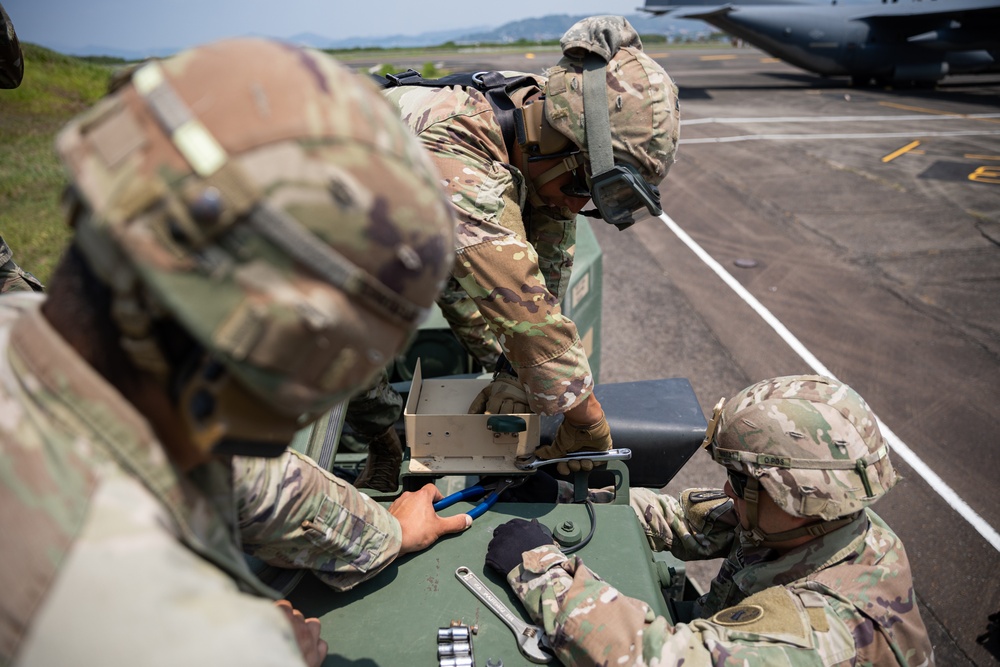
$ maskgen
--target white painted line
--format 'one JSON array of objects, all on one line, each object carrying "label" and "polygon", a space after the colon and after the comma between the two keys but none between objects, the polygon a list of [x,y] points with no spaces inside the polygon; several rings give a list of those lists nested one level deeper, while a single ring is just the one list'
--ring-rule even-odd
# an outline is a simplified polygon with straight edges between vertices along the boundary
[{"label": "white painted line", "polygon": [[792,123],[865,122],[935,121],[993,119],[1000,119],[1000,113],[989,114],[913,115],[844,116],[790,117],[745,117],[723,118],[714,117],[710,118],[682,119],[680,125],[722,124]]},{"label": "white painted line", "polygon": [[[833,374],[761,303],[719,263],[713,258],[664,212],[660,218],[671,231],[684,243],[761,317],[810,367],[817,374],[835,378]],[[879,426],[891,449],[905,461],[918,474],[957,512],[996,549],[1000,552],[1000,534],[981,517],[952,489],[879,419]]]},{"label": "white painted line", "polygon": [[867,139],[929,137],[981,136],[1000,135],[1000,130],[992,131],[984,131],[968,130],[970,131],[932,132],[919,131],[876,133],[837,134],[779,134],[743,135],[739,136],[681,139],[678,143],[683,145],[717,143],[727,143],[749,141],[791,140]]}]

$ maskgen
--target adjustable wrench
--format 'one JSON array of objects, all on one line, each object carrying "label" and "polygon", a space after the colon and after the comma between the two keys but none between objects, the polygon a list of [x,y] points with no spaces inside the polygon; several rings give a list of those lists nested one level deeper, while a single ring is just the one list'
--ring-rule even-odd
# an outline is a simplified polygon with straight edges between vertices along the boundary
[{"label": "adjustable wrench", "polygon": [[527,624],[509,610],[497,596],[474,574],[466,566],[460,566],[455,573],[457,578],[464,585],[484,604],[498,616],[515,634],[519,649],[524,656],[533,663],[540,664],[548,663],[553,660],[554,655],[542,630],[537,626]]}]

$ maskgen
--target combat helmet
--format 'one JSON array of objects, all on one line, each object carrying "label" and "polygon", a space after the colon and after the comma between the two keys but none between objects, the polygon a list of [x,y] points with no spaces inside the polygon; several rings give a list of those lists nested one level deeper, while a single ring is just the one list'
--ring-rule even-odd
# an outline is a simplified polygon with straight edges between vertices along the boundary
[{"label": "combat helmet", "polygon": [[661,66],[643,51],[640,38],[629,22],[622,16],[595,16],[578,21],[561,38],[563,58],[546,72],[544,116],[541,134],[563,138],[582,151],[580,158],[565,160],[564,172],[582,165],[587,166],[589,193],[600,217],[624,230],[646,212],[654,216],[662,213],[658,188],[674,161],[679,139],[679,110],[676,86]]},{"label": "combat helmet", "polygon": [[[717,406],[706,435],[705,443],[714,459],[732,472],[730,479],[736,493],[746,500],[750,529],[747,536],[753,543],[769,545],[806,535],[822,535],[850,522],[861,510],[883,496],[897,481],[888,454],[888,447],[880,431],[876,417],[864,400],[850,387],[834,379],[816,375],[783,376],[756,383]],[[764,534],[757,524],[758,492],[762,487],[782,510],[793,516],[815,518],[823,520],[785,533]]]},{"label": "combat helmet", "polygon": [[[67,197],[76,243],[93,272],[112,291],[112,315],[122,334],[121,344],[136,366],[160,379],[177,401],[196,443],[208,452],[278,455],[296,430],[360,388],[402,348],[434,300],[453,261],[454,222],[431,162],[375,87],[323,53],[263,39],[235,39],[202,46],[164,60],[147,62],[119,80],[113,93],[61,130],[56,148],[71,178]],[[156,324],[175,321],[199,348],[180,359]]]}]

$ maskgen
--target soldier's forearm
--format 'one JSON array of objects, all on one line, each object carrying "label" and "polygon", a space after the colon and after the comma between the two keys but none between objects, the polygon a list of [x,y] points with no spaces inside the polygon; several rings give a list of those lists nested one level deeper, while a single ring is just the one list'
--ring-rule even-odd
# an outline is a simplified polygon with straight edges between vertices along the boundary
[{"label": "soldier's forearm", "polygon": [[394,560],[401,549],[401,532],[399,524],[385,509],[344,481],[321,469],[310,459],[291,450],[276,459],[235,458],[233,466],[240,532],[246,550],[266,562],[283,567],[310,569],[329,585],[338,589],[348,589],[374,575]]}]

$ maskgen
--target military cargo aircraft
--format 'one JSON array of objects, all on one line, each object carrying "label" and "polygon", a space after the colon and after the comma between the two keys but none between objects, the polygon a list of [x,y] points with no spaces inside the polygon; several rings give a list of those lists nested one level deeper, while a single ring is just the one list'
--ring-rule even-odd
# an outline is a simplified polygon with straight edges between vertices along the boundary
[{"label": "military cargo aircraft", "polygon": [[820,3],[790,0],[733,0],[721,3],[708,0],[647,0],[642,10],[657,15],[669,14],[673,18],[700,19],[797,67],[825,76],[850,76],[854,85],[880,84],[931,84],[949,75],[1000,72],[1000,0],[874,0],[850,3],[834,0]]}]

